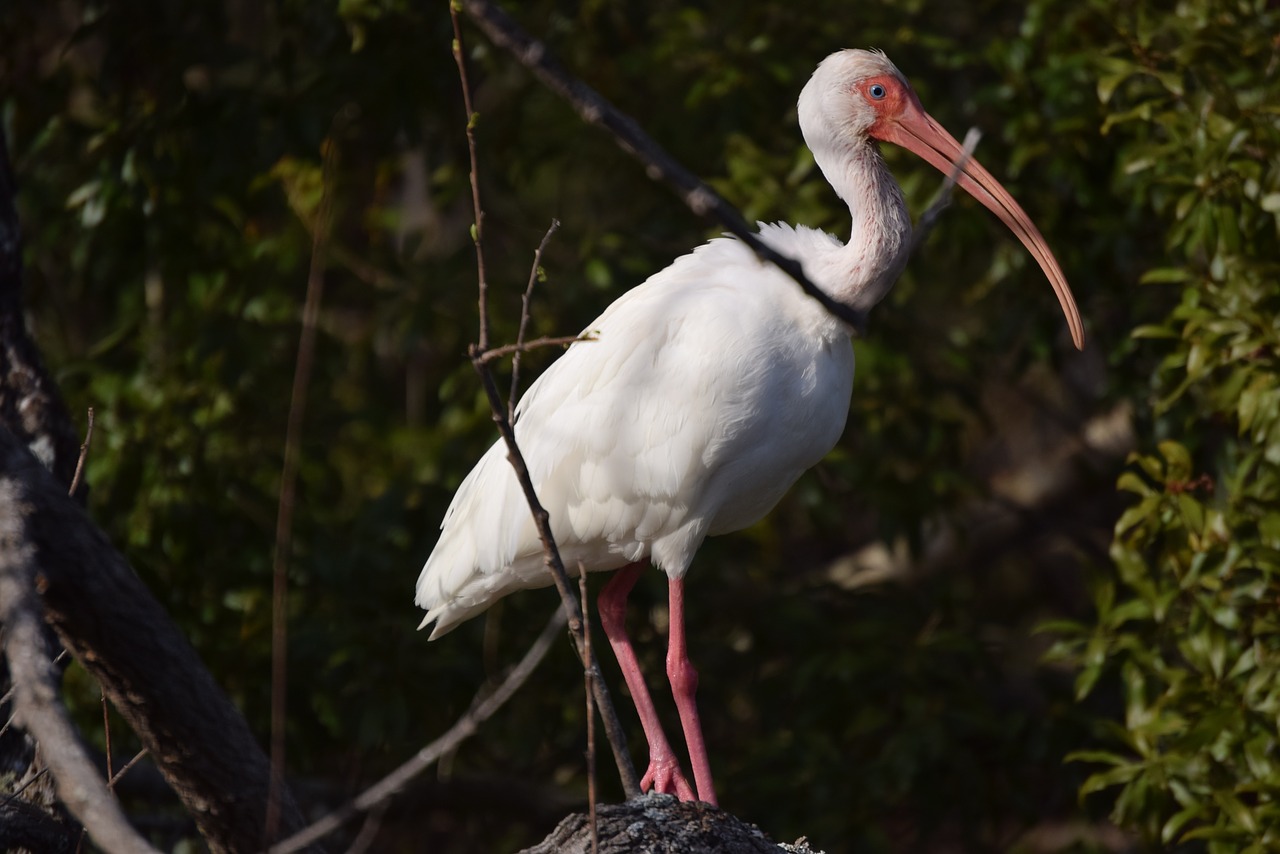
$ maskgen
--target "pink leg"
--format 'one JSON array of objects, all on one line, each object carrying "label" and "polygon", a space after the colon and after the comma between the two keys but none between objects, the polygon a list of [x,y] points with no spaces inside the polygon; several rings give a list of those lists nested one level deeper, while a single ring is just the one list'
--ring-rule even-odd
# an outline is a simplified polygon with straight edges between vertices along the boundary
[{"label": "pink leg", "polygon": [[708,756],[695,699],[699,676],[687,654],[684,620],[683,579],[669,581],[670,624],[667,661],[667,672],[681,720],[699,799],[713,806],[717,805]]},{"label": "pink leg", "polygon": [[652,786],[656,792],[674,794],[684,801],[694,801],[694,793],[681,773],[678,760],[663,732],[651,697],[645,684],[637,659],[625,630],[625,614],[627,597],[647,564],[633,563],[621,568],[598,595],[598,609],[602,625],[621,668],[641,721],[649,747],[650,763],[641,781],[642,791]]}]

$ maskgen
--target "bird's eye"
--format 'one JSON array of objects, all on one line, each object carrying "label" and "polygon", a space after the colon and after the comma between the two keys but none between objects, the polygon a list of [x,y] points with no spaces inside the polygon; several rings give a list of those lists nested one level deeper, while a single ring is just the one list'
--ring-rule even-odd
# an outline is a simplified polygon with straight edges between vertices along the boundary
[{"label": "bird's eye", "polygon": [[868,92],[871,98],[877,100],[881,100],[886,97],[887,92],[885,86],[876,82],[869,87]]}]

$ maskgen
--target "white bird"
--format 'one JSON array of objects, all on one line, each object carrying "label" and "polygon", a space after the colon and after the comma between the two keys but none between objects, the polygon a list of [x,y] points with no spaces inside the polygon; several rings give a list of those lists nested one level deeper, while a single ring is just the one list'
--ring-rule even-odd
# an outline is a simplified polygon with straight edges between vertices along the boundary
[{"label": "white bird", "polygon": [[[855,371],[850,329],[775,267],[761,262],[742,242],[724,237],[705,244],[619,298],[586,328],[593,340],[572,345],[530,388],[518,406],[515,433],[569,572],[620,570],[598,596],[601,621],[623,671],[648,740],[650,762],[641,784],[689,800],[695,796],[663,731],[623,625],[626,599],[643,568],[652,561],[669,579],[670,622],[667,670],[688,748],[697,798],[714,805],[716,798],[694,697],[698,677],[687,655],[684,627],[684,577],[703,538],[744,528],[765,516],[803,472],[823,458],[843,434]],[[807,276],[835,300],[866,312],[886,294],[907,262],[912,228],[902,193],[882,160],[876,140],[900,144],[949,175],[1006,223],[1037,259],[1058,295],[1076,346],[1082,346],[1083,327],[1066,279],[1039,231],[999,183],[924,111],[905,77],[882,53],[848,49],[825,58],[801,93],[797,109],[802,133],[824,175],[849,208],[853,231],[848,244],[812,228],[762,224],[759,236],[777,250],[800,261]],[[461,485],[444,518],[441,537],[417,580],[416,600],[436,638],[513,591],[552,583],[525,498],[499,441],[485,454]]]}]

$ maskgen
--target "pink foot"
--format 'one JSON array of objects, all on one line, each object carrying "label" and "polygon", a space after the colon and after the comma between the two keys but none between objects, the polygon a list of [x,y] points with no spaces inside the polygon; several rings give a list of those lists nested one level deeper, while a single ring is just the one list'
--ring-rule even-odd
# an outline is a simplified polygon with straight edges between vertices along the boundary
[{"label": "pink foot", "polygon": [[641,779],[640,785],[641,791],[653,791],[665,794],[674,794],[682,801],[688,802],[697,800],[691,787],[682,774],[678,762],[674,757],[663,758],[651,757],[649,768]]}]

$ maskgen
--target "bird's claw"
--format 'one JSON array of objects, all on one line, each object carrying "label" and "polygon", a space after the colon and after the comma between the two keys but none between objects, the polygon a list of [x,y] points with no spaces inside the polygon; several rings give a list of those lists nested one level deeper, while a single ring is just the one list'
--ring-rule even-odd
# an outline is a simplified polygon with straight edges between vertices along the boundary
[{"label": "bird's claw", "polygon": [[641,780],[640,787],[642,791],[653,791],[663,794],[675,794],[681,801],[690,802],[698,800],[693,790],[681,772],[678,762],[674,758],[666,759],[651,756],[650,765]]}]

